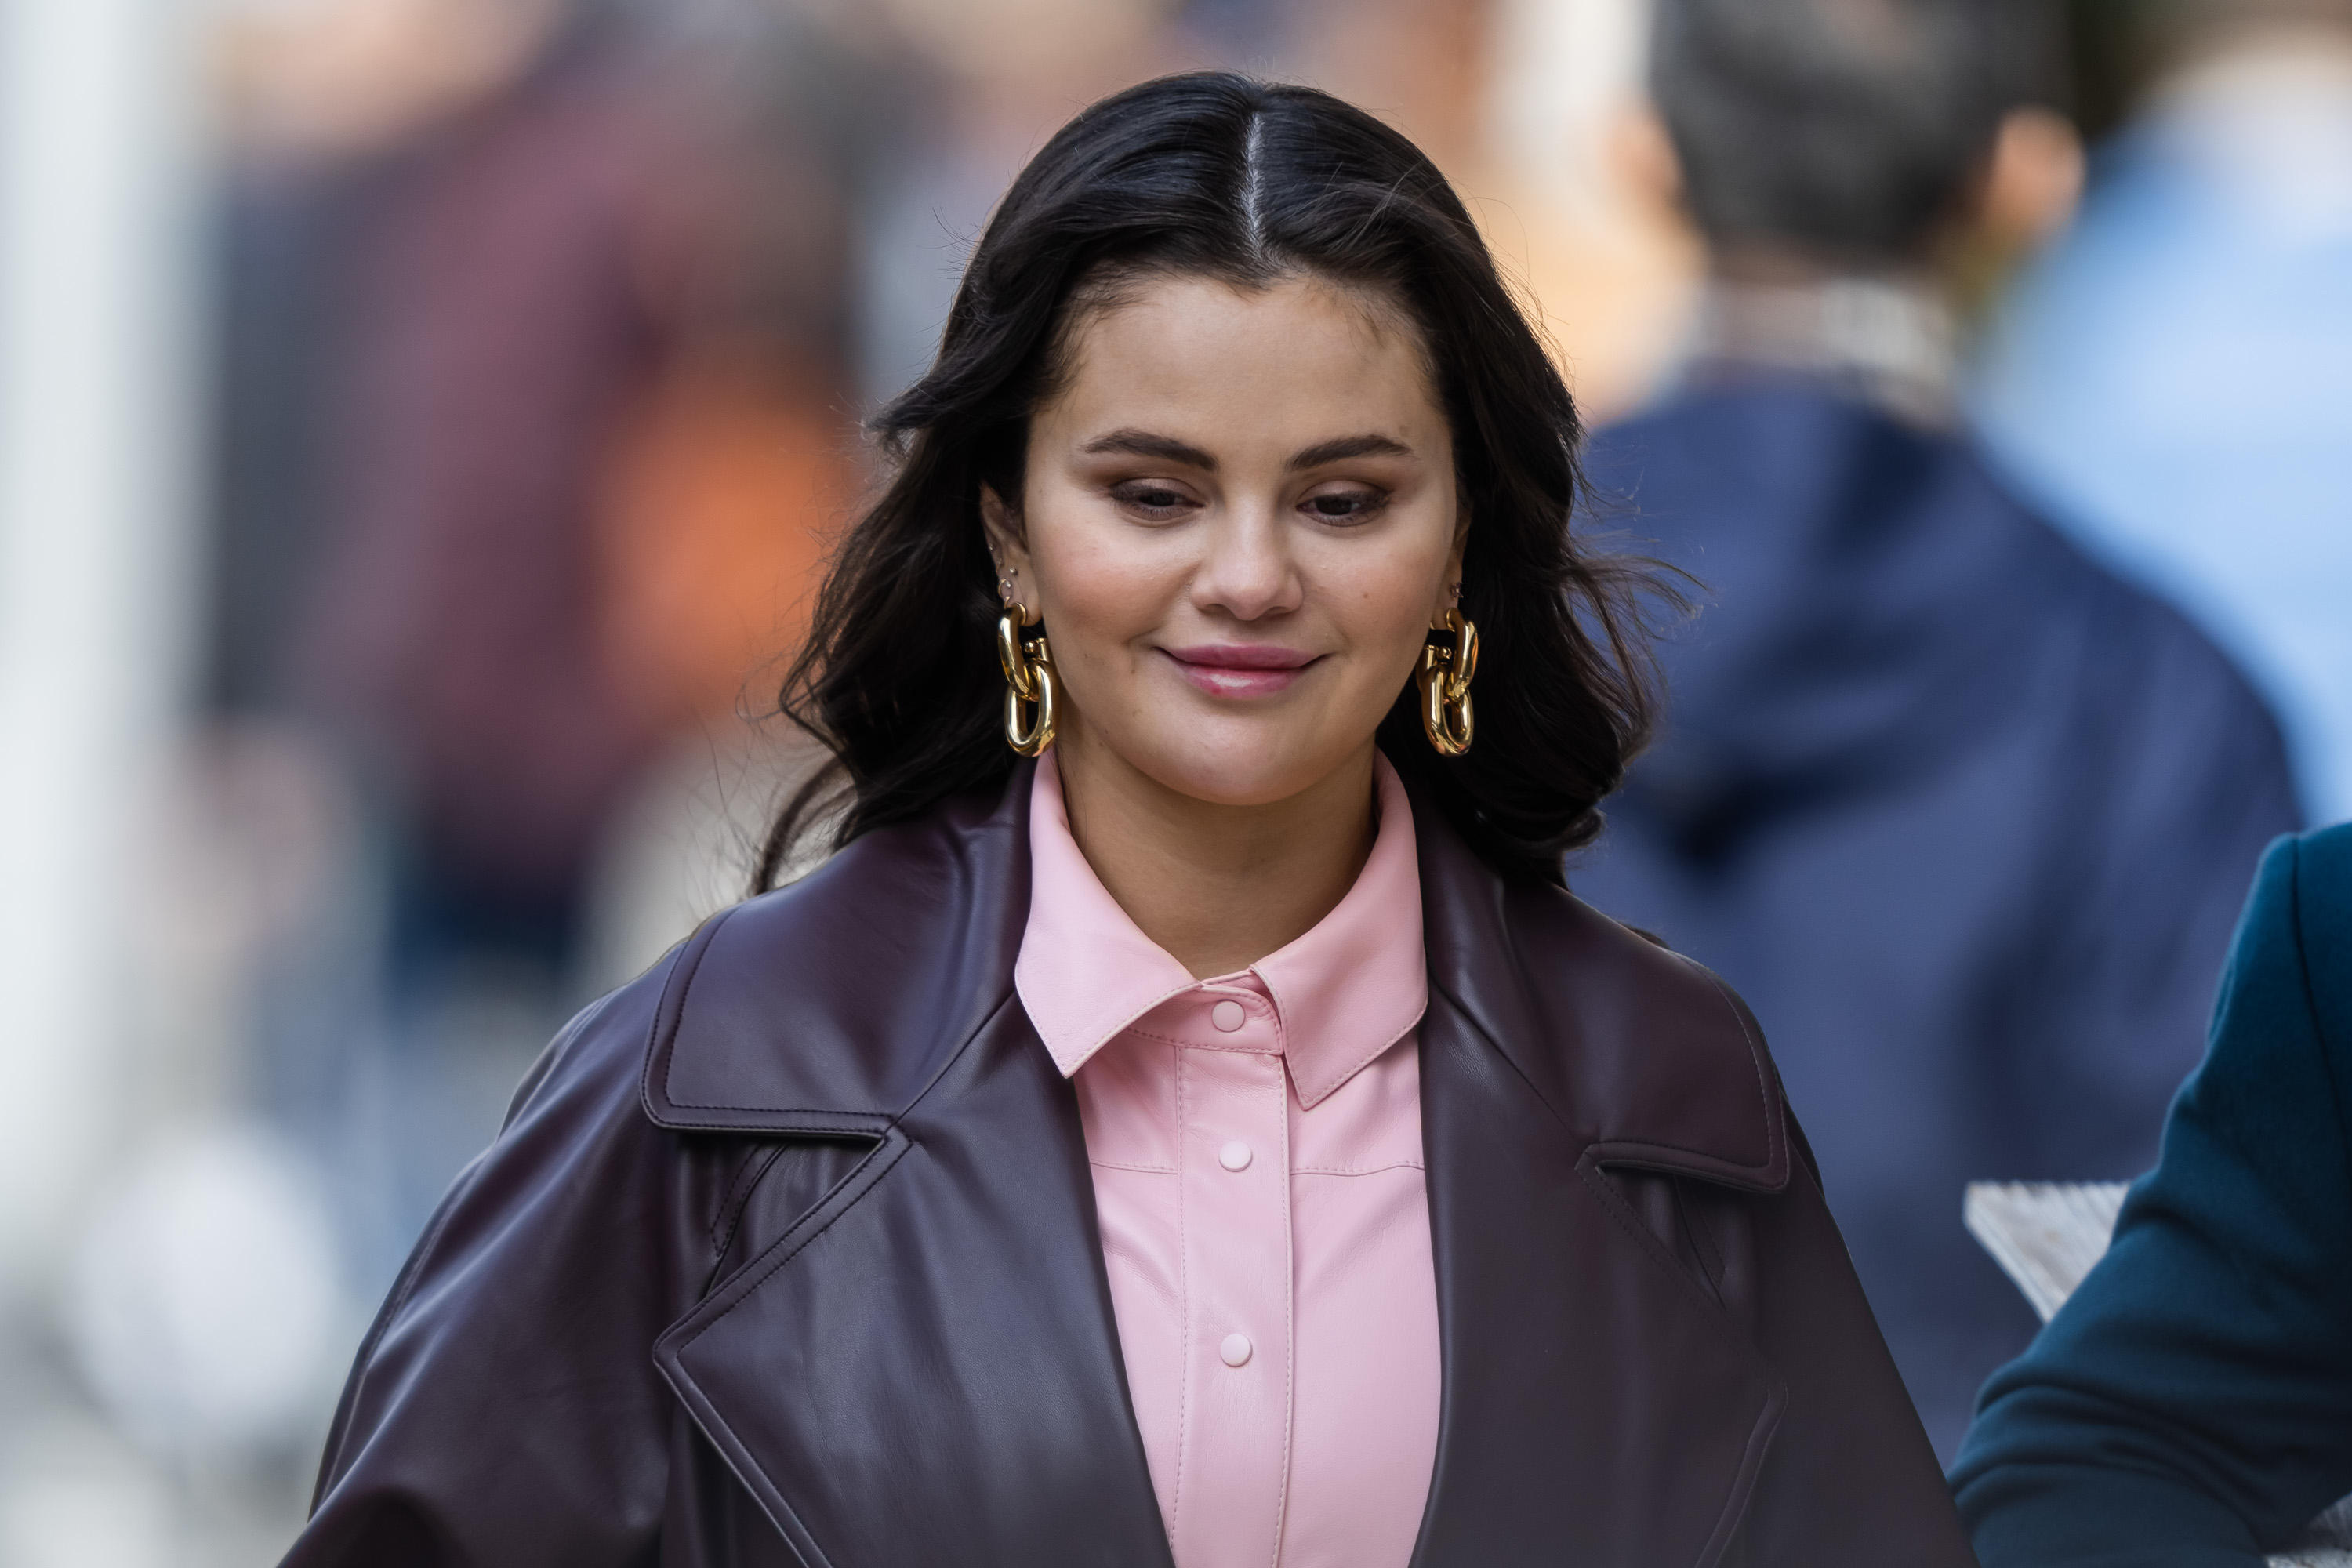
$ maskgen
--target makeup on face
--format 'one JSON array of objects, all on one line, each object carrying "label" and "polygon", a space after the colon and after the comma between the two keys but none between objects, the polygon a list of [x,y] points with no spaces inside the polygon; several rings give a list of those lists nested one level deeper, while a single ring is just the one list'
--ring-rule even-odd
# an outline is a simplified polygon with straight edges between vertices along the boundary
[{"label": "makeup on face", "polygon": [[1409,323],[1380,301],[1315,279],[1241,289],[1215,280],[1175,278],[1150,282],[1076,330],[1066,382],[1033,419],[1021,507],[983,496],[993,542],[1053,633],[1066,772],[1076,781],[1093,765],[1130,769],[1177,793],[1230,805],[1292,798],[1342,773],[1368,769],[1374,734],[1408,681],[1457,563],[1461,537],[1448,426]]},{"label": "makeup on face", "polygon": [[1320,657],[1275,645],[1250,643],[1212,643],[1159,649],[1192,687],[1212,697],[1238,700],[1271,697],[1290,689],[1308,668],[1320,661]]}]

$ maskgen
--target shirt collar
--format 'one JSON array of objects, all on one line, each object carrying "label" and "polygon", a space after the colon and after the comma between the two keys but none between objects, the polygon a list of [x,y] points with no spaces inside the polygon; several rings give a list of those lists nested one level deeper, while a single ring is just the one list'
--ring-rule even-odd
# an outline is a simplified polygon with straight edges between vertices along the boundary
[{"label": "shirt collar", "polygon": [[1910,423],[1930,428],[1948,428],[1956,421],[1958,331],[1951,308],[1935,289],[1913,278],[1845,276],[1785,285],[1714,280],[1702,295],[1677,379],[1693,387],[1740,381],[1759,373],[1799,375],[1843,388]]},{"label": "shirt collar", "polygon": [[[1409,797],[1387,759],[1375,756],[1380,820],[1372,851],[1349,894],[1314,928],[1250,968],[1273,1001],[1289,1071],[1302,1106],[1312,1108],[1411,1031],[1426,1010],[1427,988],[1417,853]],[[1054,757],[1049,752],[1036,769],[1030,802],[1031,907],[1015,969],[1015,989],[1060,1072],[1071,1077],[1109,1040],[1166,1000],[1204,984],[1143,933],[1101,885],[1071,834]]]}]

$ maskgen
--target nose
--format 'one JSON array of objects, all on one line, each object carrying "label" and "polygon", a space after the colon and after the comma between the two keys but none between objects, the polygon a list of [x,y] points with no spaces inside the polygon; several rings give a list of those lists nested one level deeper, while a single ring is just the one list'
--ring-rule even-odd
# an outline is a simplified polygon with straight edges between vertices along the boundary
[{"label": "nose", "polygon": [[1233,506],[1202,532],[1205,553],[1192,581],[1194,606],[1206,614],[1224,613],[1244,623],[1297,609],[1303,601],[1303,582],[1289,547],[1290,542],[1270,503]]}]

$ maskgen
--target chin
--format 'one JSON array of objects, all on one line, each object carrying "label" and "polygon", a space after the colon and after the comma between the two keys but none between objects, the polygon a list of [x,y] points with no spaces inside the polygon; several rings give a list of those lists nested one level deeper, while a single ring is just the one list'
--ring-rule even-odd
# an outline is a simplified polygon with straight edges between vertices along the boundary
[{"label": "chin", "polygon": [[1315,786],[1348,760],[1345,756],[1304,755],[1283,736],[1252,735],[1236,743],[1232,739],[1184,741],[1153,748],[1148,772],[1162,785],[1192,798],[1234,806],[1264,805],[1294,797]]}]

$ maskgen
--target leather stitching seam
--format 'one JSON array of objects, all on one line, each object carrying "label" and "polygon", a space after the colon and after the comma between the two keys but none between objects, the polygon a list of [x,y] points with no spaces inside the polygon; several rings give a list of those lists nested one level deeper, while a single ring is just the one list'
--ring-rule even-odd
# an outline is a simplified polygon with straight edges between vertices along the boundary
[{"label": "leather stitching seam", "polygon": [[712,1229],[714,1263],[722,1262],[739,1230],[754,1194],[787,1146],[779,1141],[761,1150],[756,1149],[747,1158]]},{"label": "leather stitching seam", "polygon": [[[653,1099],[653,1071],[656,1058],[662,1062],[661,1097],[674,1106],[680,1104],[669,1092],[675,1060],[675,1044],[683,1027],[687,1000],[694,978],[719,931],[740,904],[714,917],[689,942],[690,951],[672,972],[655,1012],[646,1065],[641,1077],[641,1096],[649,1106]],[[696,1105],[686,1109],[717,1110],[722,1107]],[[674,1014],[670,1005],[673,990],[677,999]]]},{"label": "leather stitching seam", "polygon": [[1655,1261],[1665,1267],[1670,1274],[1716,1314],[1735,1329],[1743,1328],[1732,1319],[1721,1301],[1631,1209],[1621,1194],[1612,1190],[1599,1167],[1589,1159],[1580,1161],[1575,1170],[1580,1178],[1601,1204],[1606,1213]]},{"label": "leather stitching seam", "polygon": [[[727,1287],[737,1298],[677,1344],[680,1353],[713,1328],[721,1318],[846,1215],[875,1186],[913,1143],[894,1123],[868,1154],[773,1245],[780,1255],[744,1283]],[[829,1205],[835,1210],[812,1225]],[[805,1235],[796,1235],[803,1226],[810,1226]]]},{"label": "leather stitching seam", "polygon": [[1780,1163],[1780,1118],[1775,1115],[1771,1084],[1768,1080],[1765,1067],[1765,1052],[1762,1043],[1749,1027],[1748,1021],[1719,978],[1703,966],[1698,966],[1731,1015],[1749,1049],[1751,1068],[1756,1074],[1768,1141],[1766,1164],[1767,1170]]}]

